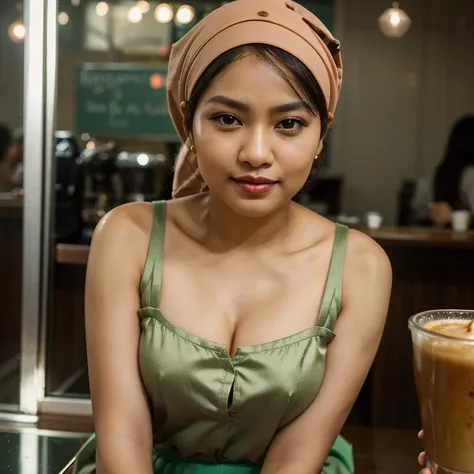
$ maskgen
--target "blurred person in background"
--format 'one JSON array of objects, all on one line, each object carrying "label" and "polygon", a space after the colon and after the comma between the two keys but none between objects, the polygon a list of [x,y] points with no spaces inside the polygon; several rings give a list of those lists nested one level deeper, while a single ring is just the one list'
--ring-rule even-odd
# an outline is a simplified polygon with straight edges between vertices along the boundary
[{"label": "blurred person in background", "polygon": [[443,162],[437,167],[434,178],[434,201],[430,205],[430,218],[438,226],[446,226],[450,224],[452,210],[468,210],[474,213],[474,116],[468,116],[459,120],[452,129]]}]

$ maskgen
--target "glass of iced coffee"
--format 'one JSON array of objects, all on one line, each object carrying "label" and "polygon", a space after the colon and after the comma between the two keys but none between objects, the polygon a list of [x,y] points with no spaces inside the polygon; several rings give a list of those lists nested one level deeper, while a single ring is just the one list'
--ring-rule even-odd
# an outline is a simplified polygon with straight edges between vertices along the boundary
[{"label": "glass of iced coffee", "polygon": [[474,311],[462,310],[437,310],[420,313],[411,317],[409,323],[413,342],[415,379],[420,407],[429,466],[433,472],[440,474],[448,473],[452,474],[465,473],[474,474]]}]

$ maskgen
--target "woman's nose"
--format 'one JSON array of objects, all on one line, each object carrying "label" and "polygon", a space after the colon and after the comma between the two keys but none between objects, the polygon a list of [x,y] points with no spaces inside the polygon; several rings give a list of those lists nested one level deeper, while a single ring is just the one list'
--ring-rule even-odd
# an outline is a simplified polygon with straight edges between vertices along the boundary
[{"label": "woman's nose", "polygon": [[271,166],[274,159],[271,144],[271,140],[266,131],[261,126],[250,131],[245,137],[243,145],[239,157],[239,161],[242,163],[247,164],[254,168],[267,167]]}]

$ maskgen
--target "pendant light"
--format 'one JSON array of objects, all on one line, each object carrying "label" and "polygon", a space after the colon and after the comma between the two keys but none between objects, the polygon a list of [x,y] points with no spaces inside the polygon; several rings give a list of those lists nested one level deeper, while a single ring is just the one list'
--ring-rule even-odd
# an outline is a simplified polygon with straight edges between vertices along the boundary
[{"label": "pendant light", "polygon": [[407,33],[412,23],[412,21],[405,11],[399,8],[399,2],[394,2],[391,8],[387,9],[378,19],[378,25],[385,36],[392,38],[401,38]]}]

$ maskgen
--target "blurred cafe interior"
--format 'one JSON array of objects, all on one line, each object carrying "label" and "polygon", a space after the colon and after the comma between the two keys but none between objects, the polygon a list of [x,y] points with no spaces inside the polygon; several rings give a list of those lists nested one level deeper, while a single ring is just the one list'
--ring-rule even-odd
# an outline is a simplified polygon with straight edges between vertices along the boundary
[{"label": "blurred cafe interior", "polygon": [[[167,111],[165,87],[170,46],[198,21],[225,1],[205,0],[163,3],[144,0],[1,0],[0,11],[0,473],[57,473],[92,430],[84,328],[84,282],[90,239],[97,221],[109,210],[126,202],[170,199],[174,160],[180,145]],[[300,2],[319,16],[342,42],[345,71],[343,91],[336,118],[311,185],[294,198],[322,215],[368,233],[386,250],[393,268],[393,289],[385,332],[373,366],[343,431],[354,444],[357,473],[415,472],[421,444],[416,438],[420,417],[413,376],[411,339],[407,326],[408,317],[423,310],[439,308],[474,308],[474,234],[469,216],[474,210],[474,123],[474,0],[401,0],[399,8],[389,0],[305,0]]]}]

